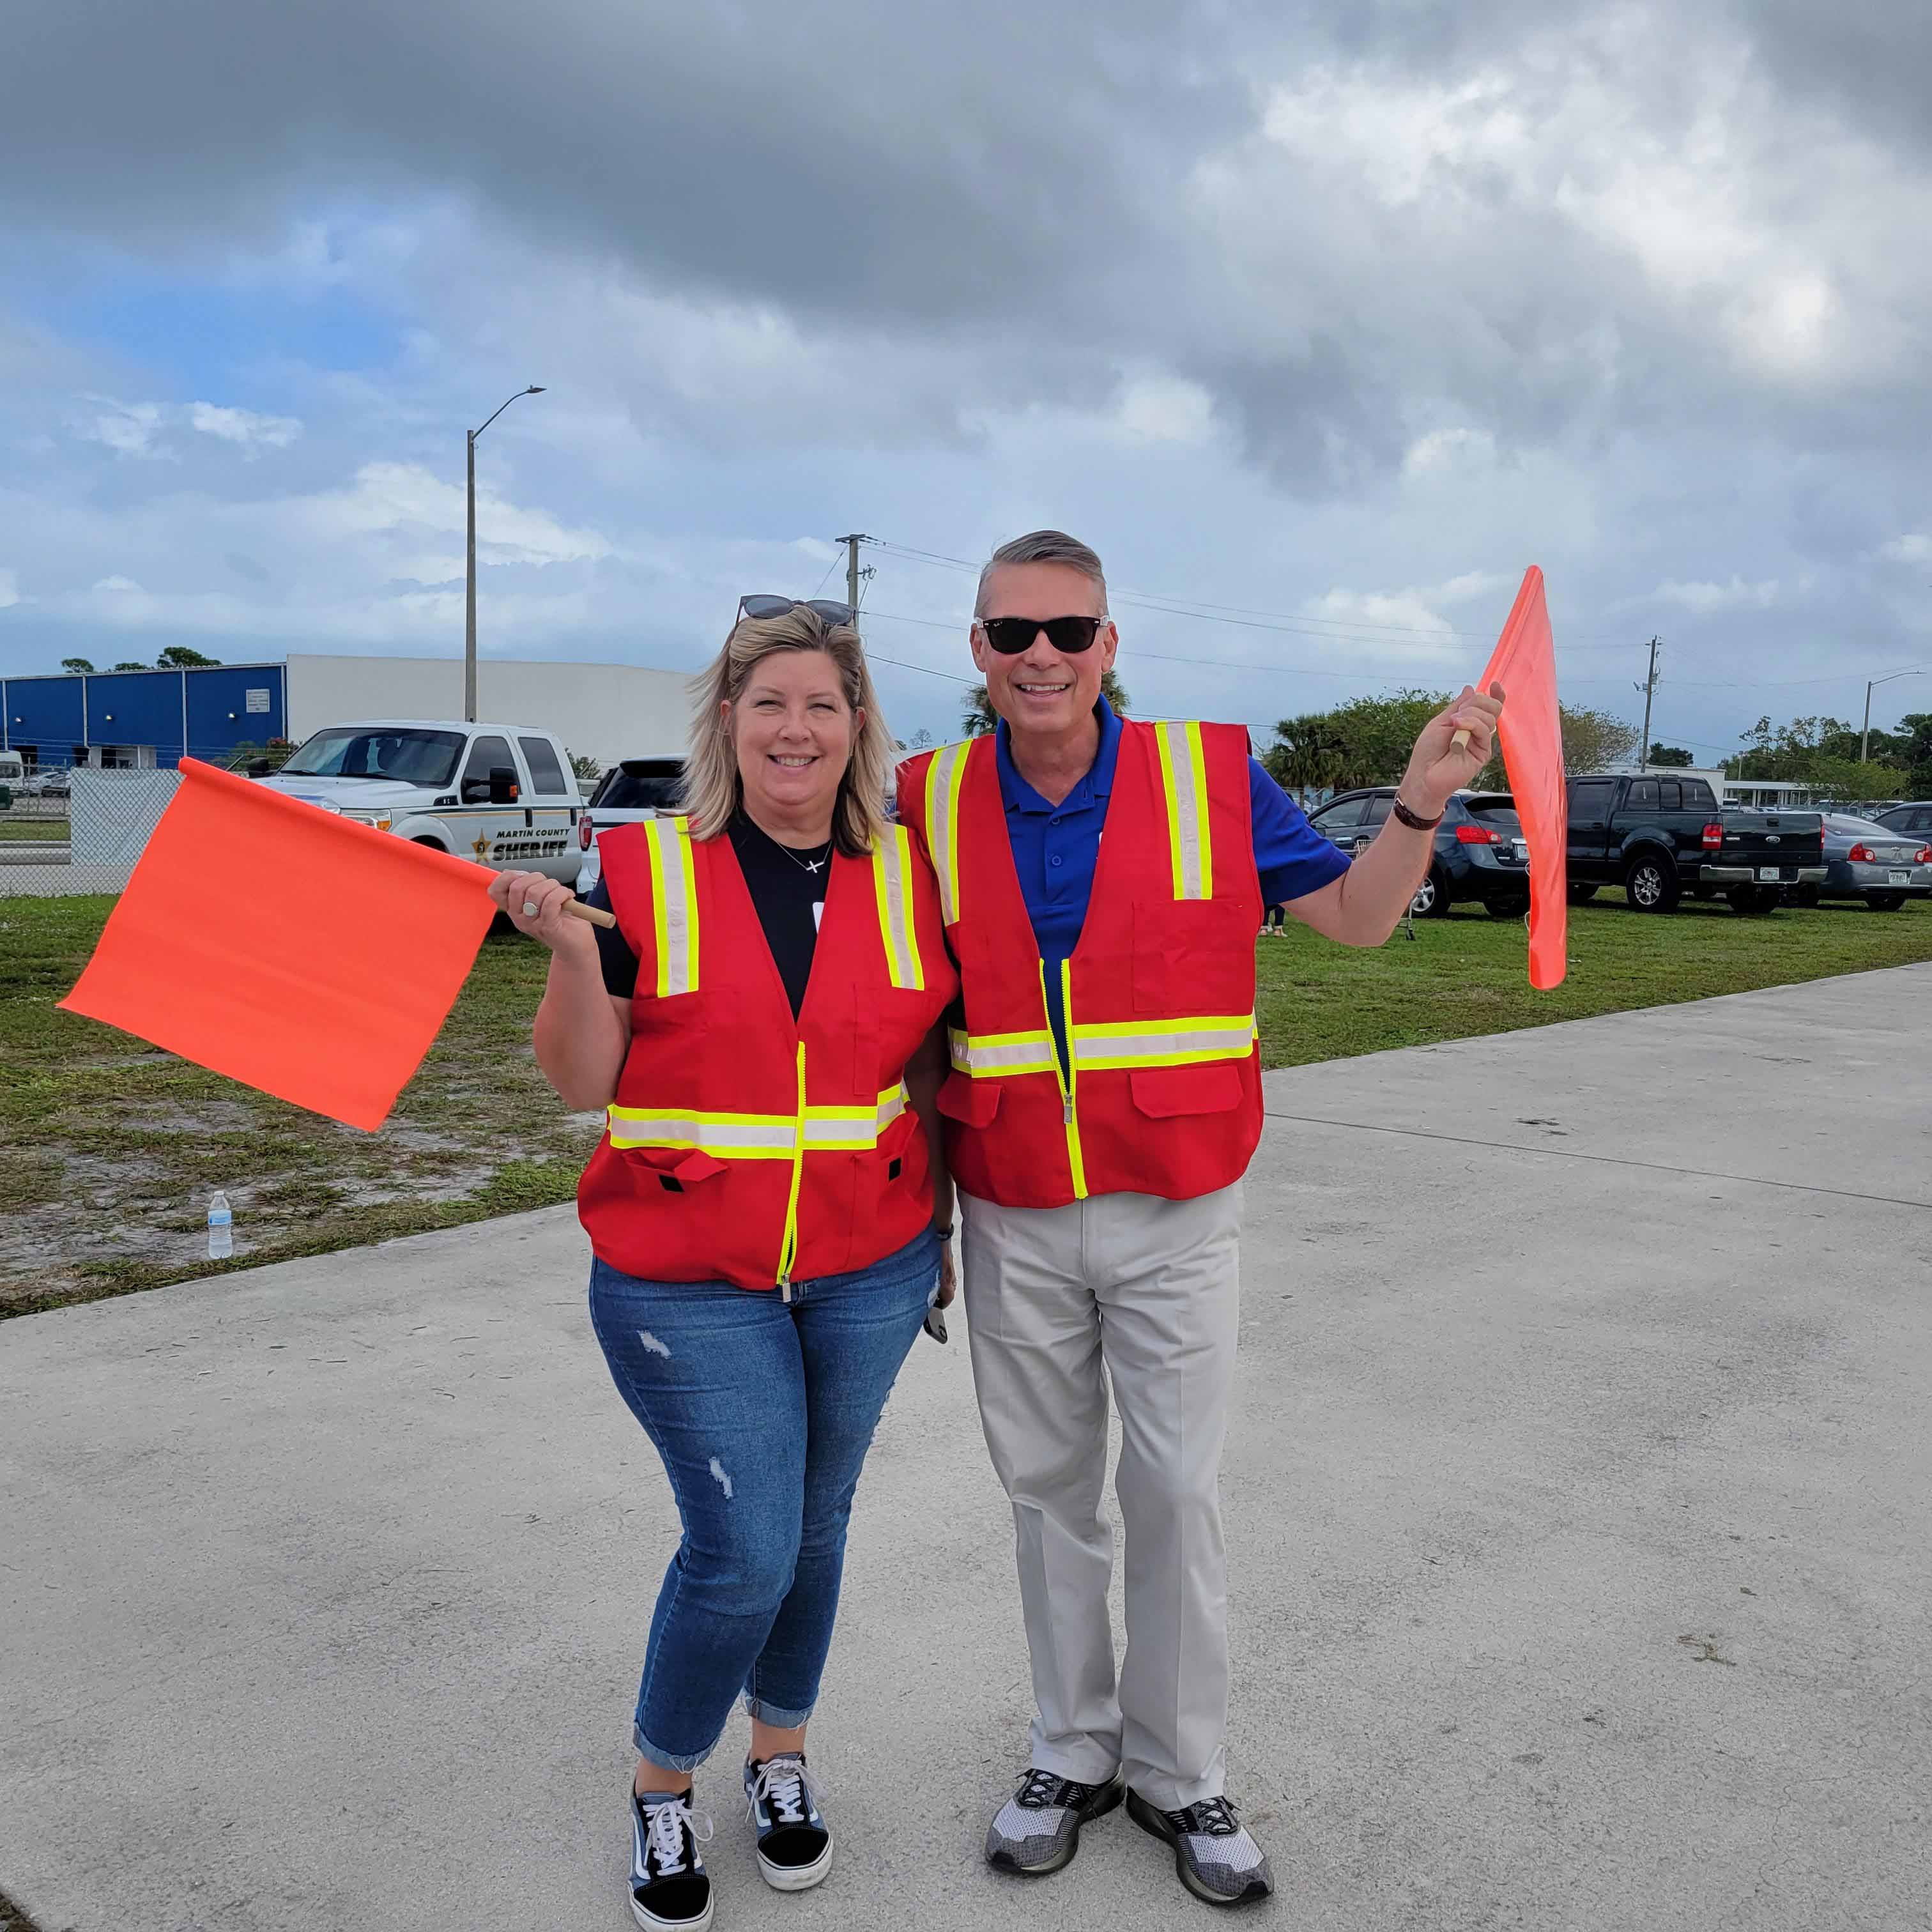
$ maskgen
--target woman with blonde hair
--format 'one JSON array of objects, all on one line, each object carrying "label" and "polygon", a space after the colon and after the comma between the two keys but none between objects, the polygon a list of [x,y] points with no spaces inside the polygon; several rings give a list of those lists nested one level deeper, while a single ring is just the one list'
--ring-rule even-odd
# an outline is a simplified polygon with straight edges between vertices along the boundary
[{"label": "woman with blonde hair", "polygon": [[940,1019],[956,990],[934,880],[911,840],[884,815],[894,747],[878,708],[851,610],[842,604],[748,596],[720,654],[698,683],[682,814],[604,832],[598,891],[617,921],[607,933],[565,914],[567,889],[536,873],[501,874],[491,890],[513,922],[552,950],[534,1042],[544,1074],[571,1108],[604,1110],[608,1127],[580,1184],[579,1211],[593,1248],[590,1314],[614,1381],[664,1462],[683,1526],[652,1616],[634,1718],[631,1906],[646,1930],[708,1927],[712,1909],[691,1785],[742,1694],[752,1732],[743,1780],[764,1877],[783,1891],[815,1886],[831,1868],[832,1841],[805,1765],[805,1733],[831,1641],[852,1496],[884,1402],[932,1304],[952,1298],[945,1228],[933,1226]]}]

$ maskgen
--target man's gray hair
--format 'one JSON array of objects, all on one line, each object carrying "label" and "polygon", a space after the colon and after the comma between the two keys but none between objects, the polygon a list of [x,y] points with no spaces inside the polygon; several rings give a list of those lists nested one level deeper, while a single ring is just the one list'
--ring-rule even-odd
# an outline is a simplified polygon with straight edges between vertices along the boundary
[{"label": "man's gray hair", "polygon": [[1106,612],[1106,582],[1102,561],[1094,549],[1063,532],[1044,529],[1016,538],[994,550],[980,574],[975,604],[975,620],[985,614],[988,584],[994,572],[1002,566],[1042,563],[1056,564],[1075,569],[1100,586],[1102,614]]}]

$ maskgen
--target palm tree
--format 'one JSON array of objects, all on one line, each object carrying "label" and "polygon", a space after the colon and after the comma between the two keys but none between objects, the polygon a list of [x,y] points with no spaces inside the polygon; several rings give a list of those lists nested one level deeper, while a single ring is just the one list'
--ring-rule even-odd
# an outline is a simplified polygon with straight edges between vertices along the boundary
[{"label": "palm tree", "polygon": [[1276,727],[1276,742],[1269,748],[1264,762],[1276,782],[1305,800],[1308,791],[1324,788],[1331,782],[1338,768],[1341,749],[1325,715],[1306,714],[1280,721]]},{"label": "palm tree", "polygon": [[[994,730],[999,719],[990,702],[986,685],[982,682],[970,687],[965,698],[961,723],[963,734],[970,739]],[[1126,716],[1131,704],[1129,694],[1112,667],[1102,672],[1100,689],[1115,713]]]}]

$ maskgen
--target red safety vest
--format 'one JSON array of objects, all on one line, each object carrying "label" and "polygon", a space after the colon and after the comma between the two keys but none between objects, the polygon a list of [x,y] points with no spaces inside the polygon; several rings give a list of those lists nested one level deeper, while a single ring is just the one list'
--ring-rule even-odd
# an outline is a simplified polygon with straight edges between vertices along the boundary
[{"label": "red safety vest", "polygon": [[729,838],[693,839],[687,819],[664,818],[605,832],[600,842],[603,876],[620,929],[639,959],[631,1043],[602,1138],[579,1184],[579,1214],[597,1256],[623,1273],[660,1280],[722,1280],[761,1289],[869,1266],[913,1240],[932,1220],[927,1148],[902,1077],[907,1063],[956,992],[958,980],[944,944],[934,880],[905,832],[892,825],[868,858],[833,856],[803,1010],[796,1020]]},{"label": "red safety vest", "polygon": [[919,756],[901,766],[900,818],[917,830],[937,874],[948,936],[962,975],[965,1026],[951,1030],[952,1073],[939,1096],[953,1178],[969,1192],[1006,1206],[1053,1208],[1100,1192],[1135,1192],[1188,1199],[1232,1184],[1244,1171],[1259,1138],[1262,1112],[1255,1022],[1255,938],[1262,913],[1253,854],[1246,733],[1238,726],[1124,721],[1089,906],[1060,986],[1072,1065],[1063,1076],[1046,1014],[1044,970],[1012,857],[991,734]]}]

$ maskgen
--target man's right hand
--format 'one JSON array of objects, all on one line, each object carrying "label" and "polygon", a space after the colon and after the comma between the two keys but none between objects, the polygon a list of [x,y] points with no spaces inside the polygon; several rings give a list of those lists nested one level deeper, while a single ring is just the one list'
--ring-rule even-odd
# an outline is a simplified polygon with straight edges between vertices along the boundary
[{"label": "man's right hand", "polygon": [[573,962],[595,962],[598,956],[595,930],[589,922],[568,915],[562,908],[576,896],[570,889],[544,874],[537,872],[506,871],[497,873],[488,887],[490,896],[520,931],[542,941],[556,956]]}]

